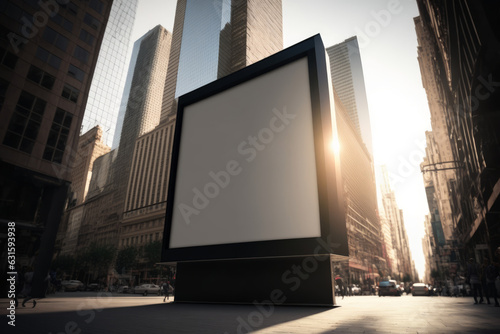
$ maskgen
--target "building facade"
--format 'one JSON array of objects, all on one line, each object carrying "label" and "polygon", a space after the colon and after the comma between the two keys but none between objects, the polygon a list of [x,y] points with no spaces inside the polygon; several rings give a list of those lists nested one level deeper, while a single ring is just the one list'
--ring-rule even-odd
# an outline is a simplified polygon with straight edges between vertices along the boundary
[{"label": "building facade", "polygon": [[366,93],[360,52],[357,37],[354,36],[341,43],[331,46],[326,49],[330,60],[331,76],[333,85],[357,132],[361,137],[369,152],[373,157],[372,139],[370,118]]},{"label": "building facade", "polygon": [[[112,6],[98,58],[90,90],[87,104],[81,130],[81,134],[85,133],[97,125],[99,125],[103,131],[103,142],[111,148],[122,98],[126,76],[125,70],[129,61],[129,56],[130,40],[137,10],[138,0],[114,0]],[[94,29],[89,29],[81,33],[86,36],[84,42],[92,46],[94,42]]]},{"label": "building facade", "polygon": [[90,185],[95,160],[109,152],[111,149],[102,142],[102,137],[103,131],[98,125],[80,137],[78,142],[77,155],[74,161],[74,167],[71,173],[71,183],[66,210],[59,228],[59,234],[56,242],[55,249],[55,254],[72,254],[76,251],[77,241],[82,219],[84,204]]},{"label": "building facade", "polygon": [[[1,56],[0,87],[1,104],[0,141],[0,181],[2,192],[0,222],[6,236],[7,227],[15,223],[16,235],[16,259],[20,265],[34,268],[32,296],[43,297],[45,293],[44,280],[49,268],[57,232],[65,203],[87,99],[102,40],[111,8],[112,1],[92,0],[86,2],[59,4],[54,2],[52,6],[42,6],[40,1],[2,1],[0,13],[0,48]],[[86,32],[93,31],[94,42],[89,46]],[[6,251],[6,237],[1,237],[2,249]]]},{"label": "building facade", "polygon": [[377,211],[377,201],[375,180],[372,168],[372,159],[347,112],[334,91],[336,125],[340,144],[340,169],[344,191],[347,232],[349,247],[349,262],[340,265],[341,273],[349,278],[349,284],[362,284],[364,290],[370,291],[372,285],[379,281],[386,269],[386,261],[383,255],[381,239],[381,227]]},{"label": "building facade", "polygon": [[[500,35],[496,15],[500,5],[495,2],[462,0],[458,1],[442,0],[437,1],[417,0],[420,18],[415,20],[418,34],[425,36],[418,40],[423,53],[430,53],[434,55],[431,72],[427,63],[421,67],[430,105],[437,95],[443,110],[447,139],[451,148],[451,163],[434,166],[437,173],[446,168],[453,169],[456,177],[450,180],[449,186],[453,233],[461,253],[460,263],[465,264],[468,257],[475,257],[477,261],[481,261],[486,257],[492,258],[496,249],[500,246],[500,176],[498,172],[500,165],[500,158],[498,130],[500,126],[500,114],[498,107],[500,91],[495,87],[500,80],[500,65],[496,59],[500,49]],[[425,76],[433,76],[435,87],[429,86]]]}]

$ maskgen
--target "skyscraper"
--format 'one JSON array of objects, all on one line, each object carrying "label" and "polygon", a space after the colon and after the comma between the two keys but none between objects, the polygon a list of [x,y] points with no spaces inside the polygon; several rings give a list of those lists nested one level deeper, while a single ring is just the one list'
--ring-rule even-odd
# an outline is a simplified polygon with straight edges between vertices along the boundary
[{"label": "skyscraper", "polygon": [[341,43],[337,44],[326,49],[330,60],[330,64],[332,83],[341,101],[354,125],[356,130],[361,137],[369,152],[373,156],[372,140],[370,119],[367,100],[362,66],[357,37],[354,36]]},{"label": "skyscraper", "polygon": [[113,173],[113,181],[116,189],[120,189],[117,193],[117,205],[120,205],[119,211],[123,211],[123,201],[125,197],[126,180],[128,180],[135,143],[138,137],[154,129],[159,123],[161,110],[164,82],[167,72],[172,36],[166,29],[159,25],[147,33],[142,39],[136,62],[128,101],[121,134],[116,161]]},{"label": "skyscraper", "polygon": [[[27,1],[2,1],[0,5],[0,57],[1,61],[0,82],[0,182],[2,190],[0,196],[0,226],[6,230],[14,224],[16,231],[16,260],[22,265],[34,267],[32,296],[43,297],[45,293],[44,280],[48,272],[57,230],[63,210],[70,181],[70,174],[77,149],[80,127],[107,20],[111,9],[111,1],[92,0],[77,3],[69,2],[60,5],[53,1],[49,7],[45,2]],[[1,232],[0,243],[6,246],[7,232]],[[40,25],[42,18],[46,24]],[[7,263],[4,257],[1,263]]]},{"label": "skyscraper", "polygon": [[281,50],[283,46],[282,17],[282,0],[274,0],[251,1],[247,0],[222,0],[206,1],[178,0],[173,32],[172,49],[164,92],[161,121],[166,121],[169,116],[175,116],[177,97],[255,62]]},{"label": "skyscraper", "polygon": [[[83,134],[97,125],[99,125],[103,131],[103,142],[108,146],[112,145],[117,120],[126,77],[125,71],[128,61],[130,39],[134,23],[138,0],[114,0],[102,43],[90,90],[84,117],[80,133]],[[89,45],[93,45],[93,29],[80,33],[85,36],[85,42]]]}]

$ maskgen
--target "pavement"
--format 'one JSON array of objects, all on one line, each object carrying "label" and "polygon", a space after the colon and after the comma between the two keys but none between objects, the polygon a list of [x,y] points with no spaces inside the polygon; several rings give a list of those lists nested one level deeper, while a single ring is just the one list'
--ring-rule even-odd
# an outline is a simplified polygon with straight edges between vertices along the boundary
[{"label": "pavement", "polygon": [[500,333],[500,307],[484,304],[474,305],[472,297],[420,297],[406,296],[396,297],[356,296],[341,298],[337,297],[337,307],[281,306],[257,303],[251,305],[198,304],[174,303],[171,296],[169,301],[163,302],[163,297],[99,292],[66,292],[57,294],[38,300],[35,309],[30,302],[25,308],[20,307],[15,310],[15,326],[9,325],[9,299],[0,299],[0,312],[1,316],[0,333],[29,333],[66,334],[91,333],[95,334],[108,333],[217,333],[221,334],[244,333],[444,333]]}]

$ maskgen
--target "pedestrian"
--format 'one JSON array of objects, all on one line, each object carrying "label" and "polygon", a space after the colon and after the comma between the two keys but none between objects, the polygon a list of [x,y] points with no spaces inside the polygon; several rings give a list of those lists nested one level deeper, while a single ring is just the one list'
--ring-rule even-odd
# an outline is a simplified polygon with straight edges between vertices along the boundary
[{"label": "pedestrian", "polygon": [[34,274],[32,269],[30,268],[28,272],[25,273],[24,278],[24,285],[21,294],[25,297],[22,303],[22,306],[25,307],[26,302],[30,301],[28,300],[33,300],[33,309],[36,305],[36,299],[35,301],[31,295],[32,284],[33,276]]},{"label": "pedestrian", "polygon": [[479,303],[483,303],[483,298],[481,286],[480,275],[480,268],[477,264],[473,258],[470,258],[467,267],[467,278],[470,283],[473,295],[474,300],[474,304],[479,304],[477,299],[478,293],[480,298]]},{"label": "pedestrian", "polygon": [[340,275],[338,273],[335,278],[335,282],[339,288],[339,290],[342,296],[342,299],[344,299],[344,292],[343,281]]},{"label": "pedestrian", "polygon": [[486,282],[486,295],[487,303],[490,304],[490,300],[489,297],[493,298],[495,302],[495,307],[500,307],[500,305],[497,298],[497,293],[495,283],[496,280],[499,275],[498,265],[495,263],[489,263],[488,259],[487,258],[485,262],[486,266],[484,274],[484,275]]},{"label": "pedestrian", "polygon": [[168,281],[164,283],[163,284],[164,300],[163,300],[165,303],[165,300],[169,300],[169,295],[171,291],[172,289],[173,291],[173,287],[171,286],[169,281]]}]

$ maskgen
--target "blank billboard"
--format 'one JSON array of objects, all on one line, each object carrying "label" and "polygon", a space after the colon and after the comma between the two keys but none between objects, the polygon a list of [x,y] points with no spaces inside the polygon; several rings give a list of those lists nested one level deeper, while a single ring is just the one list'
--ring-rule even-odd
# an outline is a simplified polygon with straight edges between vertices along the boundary
[{"label": "blank billboard", "polygon": [[[320,239],[326,241],[338,225],[337,240],[346,241],[345,223],[338,194],[337,173],[329,149],[332,138],[332,127],[325,54],[319,35],[237,72],[180,97],[170,173],[164,241],[163,261],[172,261],[298,255],[313,254]],[[320,252],[331,253],[331,249],[324,247]]]},{"label": "blank billboard", "polygon": [[314,139],[307,59],[304,57],[280,68],[210,97],[185,107],[179,153],[173,215],[170,239],[170,248],[269,240],[288,239],[320,236],[320,227],[317,180],[314,150]]}]

